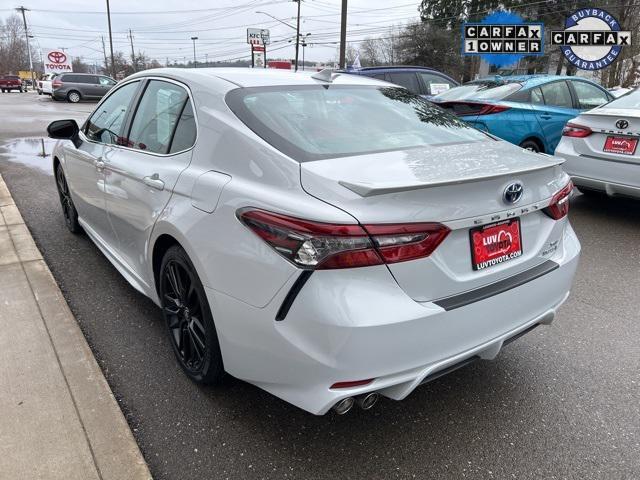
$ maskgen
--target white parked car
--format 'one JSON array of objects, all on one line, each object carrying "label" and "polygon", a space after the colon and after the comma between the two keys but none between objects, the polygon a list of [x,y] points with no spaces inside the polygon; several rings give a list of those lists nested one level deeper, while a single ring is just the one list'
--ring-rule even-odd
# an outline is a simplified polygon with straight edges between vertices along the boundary
[{"label": "white parked car", "polygon": [[586,112],[567,123],[563,131],[563,136],[555,152],[556,155],[565,159],[564,169],[571,176],[574,183],[583,193],[605,193],[611,196],[619,195],[640,198],[640,152],[638,148],[640,137],[640,90],[636,89],[602,106]]},{"label": "white parked car", "polygon": [[55,122],[48,127],[50,137],[73,140],[58,143],[52,157],[65,220],[72,233],[84,230],[128,281],[162,308],[170,342],[183,369],[195,382],[216,383],[228,372],[314,414],[345,413],[356,403],[369,409],[380,395],[400,401],[420,385],[473,360],[494,358],[504,345],[541,324],[549,324],[569,293],[581,248],[567,218],[572,184],[556,158],[530,152],[481,132],[400,87],[361,76],[222,68],[218,69],[161,69],[135,74],[113,88],[80,129],[72,119]]},{"label": "white parked car", "polygon": [[42,79],[37,82],[37,91],[39,95],[52,95],[52,80],[59,74],[52,73],[42,75]]}]

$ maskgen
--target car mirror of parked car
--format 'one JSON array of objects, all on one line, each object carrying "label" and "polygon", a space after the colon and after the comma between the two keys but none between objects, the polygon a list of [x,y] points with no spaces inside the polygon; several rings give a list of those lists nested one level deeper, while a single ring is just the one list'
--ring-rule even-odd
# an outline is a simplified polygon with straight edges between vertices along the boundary
[{"label": "car mirror of parked car", "polygon": [[48,137],[56,139],[64,139],[71,140],[77,148],[80,146],[81,141],[79,137],[79,128],[77,122],[72,119],[68,119],[64,120],[58,120],[54,121],[48,125],[47,129]]}]

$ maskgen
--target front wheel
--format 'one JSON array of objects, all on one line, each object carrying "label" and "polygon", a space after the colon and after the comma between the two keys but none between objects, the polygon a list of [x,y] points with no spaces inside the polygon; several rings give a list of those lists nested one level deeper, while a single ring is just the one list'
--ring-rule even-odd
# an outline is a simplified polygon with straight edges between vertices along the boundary
[{"label": "front wheel", "polygon": [[68,93],[67,98],[69,102],[73,103],[77,103],[80,101],[81,97],[79,92],[76,91],[72,91]]},{"label": "front wheel", "polygon": [[57,187],[65,221],[67,227],[72,233],[76,234],[80,233],[82,229],[78,221],[78,215],[72,200],[67,181],[61,166],[57,166],[55,173]]},{"label": "front wheel", "polygon": [[159,291],[162,308],[170,339],[176,357],[187,376],[196,383],[207,384],[220,384],[224,377],[224,368],[216,330],[205,292],[193,265],[186,253],[181,247],[176,245],[170,248],[163,258],[159,278]]}]

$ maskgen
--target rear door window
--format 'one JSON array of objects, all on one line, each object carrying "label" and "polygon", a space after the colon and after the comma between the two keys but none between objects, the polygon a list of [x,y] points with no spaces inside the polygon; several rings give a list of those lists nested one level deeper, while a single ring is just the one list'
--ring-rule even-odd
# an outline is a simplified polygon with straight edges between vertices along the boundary
[{"label": "rear door window", "polygon": [[402,86],[408,89],[410,92],[420,94],[420,89],[417,77],[415,73],[411,72],[392,72],[388,74],[391,83]]},{"label": "rear door window", "polygon": [[602,90],[595,86],[585,82],[579,81],[572,81],[578,101],[579,107],[581,109],[592,109],[609,101],[609,97]]},{"label": "rear door window", "polygon": [[558,81],[556,82],[548,83],[540,86],[544,99],[545,104],[548,106],[552,106],[573,109],[573,102],[569,88],[565,81]]},{"label": "rear door window", "polygon": [[136,112],[132,123],[128,140],[131,147],[142,151],[160,154],[166,154],[170,152],[172,138],[180,117],[186,105],[190,100],[186,89],[176,84],[158,80],[151,80],[147,85]]},{"label": "rear door window", "polygon": [[421,72],[418,74],[421,79],[425,87],[425,94],[430,95],[437,95],[446,91],[456,86],[454,83],[439,75],[432,73],[425,72]]},{"label": "rear door window", "polygon": [[117,89],[102,102],[98,108],[89,119],[85,127],[85,134],[89,140],[95,141],[101,143],[116,145],[121,144],[122,126],[131,106],[131,102],[135,95],[139,85],[140,81],[135,81],[124,85]]}]

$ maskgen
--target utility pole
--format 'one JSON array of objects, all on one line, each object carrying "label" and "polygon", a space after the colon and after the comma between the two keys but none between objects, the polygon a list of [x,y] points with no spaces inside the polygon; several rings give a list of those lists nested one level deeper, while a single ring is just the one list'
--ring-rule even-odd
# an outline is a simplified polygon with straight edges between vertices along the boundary
[{"label": "utility pole", "polygon": [[346,68],[346,40],[347,18],[347,0],[342,0],[341,17],[340,45],[339,62],[339,68]]},{"label": "utility pole", "polygon": [[101,36],[102,46],[103,53],[104,57],[105,73],[109,74],[109,65],[107,57],[105,45],[104,36]]},{"label": "utility pole", "polygon": [[301,0],[292,0],[297,3],[297,12],[296,35],[295,58],[295,67],[294,71],[297,72],[298,70],[299,42],[300,44],[300,16]]},{"label": "utility pole", "polygon": [[28,50],[29,61],[30,69],[30,74],[32,81],[32,90],[35,90],[35,79],[34,75],[32,58],[31,53],[29,36],[27,27],[25,11],[30,10],[22,6],[15,9],[21,12],[23,20],[24,26],[25,36],[27,44]]},{"label": "utility pole", "polygon": [[133,37],[131,29],[129,29],[128,39],[129,38],[130,39],[131,51],[132,65],[134,72],[134,74],[137,70],[137,65],[133,43]]},{"label": "utility pole", "polygon": [[191,37],[191,39],[193,42],[193,54],[194,64],[194,68],[197,68],[196,53],[196,40],[199,38],[196,36]]},{"label": "utility pole", "polygon": [[113,49],[112,30],[111,26],[110,7],[109,0],[106,0],[107,14],[108,23],[109,37],[110,48],[111,66],[111,72],[112,78],[116,78],[115,65]]}]

